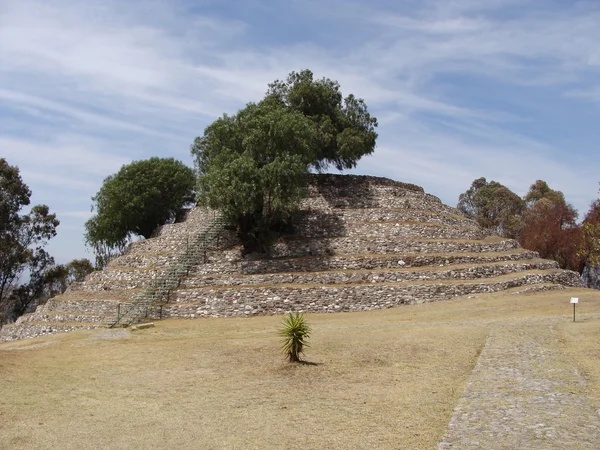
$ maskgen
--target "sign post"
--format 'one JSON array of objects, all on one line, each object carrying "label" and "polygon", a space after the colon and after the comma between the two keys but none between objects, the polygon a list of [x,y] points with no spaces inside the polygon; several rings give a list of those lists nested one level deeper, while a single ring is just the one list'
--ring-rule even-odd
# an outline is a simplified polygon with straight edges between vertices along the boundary
[{"label": "sign post", "polygon": [[573,322],[575,322],[575,317],[576,311],[575,313],[576,305],[580,298],[572,297],[570,301],[571,304],[573,304]]}]

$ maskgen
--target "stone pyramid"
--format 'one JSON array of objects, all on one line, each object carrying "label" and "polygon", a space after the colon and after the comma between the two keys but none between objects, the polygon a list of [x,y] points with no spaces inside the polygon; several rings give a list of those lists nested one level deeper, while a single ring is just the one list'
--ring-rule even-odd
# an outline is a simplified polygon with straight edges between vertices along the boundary
[{"label": "stone pyramid", "polygon": [[510,290],[526,291],[555,289],[581,285],[578,273],[559,269],[556,262],[540,259],[537,253],[520,248],[516,241],[492,235],[418,186],[376,177],[326,174],[312,175],[308,195],[294,224],[296,232],[277,241],[268,257],[253,254],[242,257],[241,246],[233,232],[226,230],[213,211],[194,207],[183,222],[161,226],[153,238],[133,243],[124,255],[112,261],[105,270],[92,273],[82,283],[73,283],[64,294],[54,298],[0,330],[0,340],[11,340],[79,329],[106,327],[169,317],[219,317],[285,313],[290,311],[329,312],[366,310],[448,299],[465,294]]}]

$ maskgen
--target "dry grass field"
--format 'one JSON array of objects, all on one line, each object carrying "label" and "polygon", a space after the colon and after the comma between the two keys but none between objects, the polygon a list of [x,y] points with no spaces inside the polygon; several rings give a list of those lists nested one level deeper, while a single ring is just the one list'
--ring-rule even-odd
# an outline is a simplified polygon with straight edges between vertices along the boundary
[{"label": "dry grass field", "polygon": [[[396,308],[382,311],[306,316],[313,331],[305,357],[309,364],[290,365],[283,358],[277,333],[282,317],[259,317],[244,319],[165,320],[146,330],[96,330],[0,344],[0,448],[17,449],[146,448],[259,449],[267,448],[364,449],[434,449],[443,435],[491,327],[504,323],[529,323],[553,318],[558,321],[559,346],[581,372],[600,403],[600,292],[580,289],[530,294],[487,294],[441,302]],[[577,323],[572,323],[571,295],[580,297]]]}]

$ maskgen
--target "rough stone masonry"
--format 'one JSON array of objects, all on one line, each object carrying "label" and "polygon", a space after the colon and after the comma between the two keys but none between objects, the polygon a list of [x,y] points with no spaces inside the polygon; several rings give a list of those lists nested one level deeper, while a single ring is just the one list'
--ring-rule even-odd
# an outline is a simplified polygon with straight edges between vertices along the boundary
[{"label": "rough stone masonry", "polygon": [[[575,272],[560,270],[555,262],[540,259],[536,253],[520,248],[516,241],[495,236],[418,186],[379,177],[323,174],[311,176],[309,192],[294,223],[295,234],[279,238],[269,255],[249,255],[242,257],[241,246],[234,233],[223,229],[218,242],[190,270],[188,276],[172,289],[168,302],[151,309],[148,318],[181,317],[222,317],[285,313],[290,311],[329,312],[367,310],[448,299],[465,294],[497,291],[518,287],[524,290],[542,290],[581,285]],[[105,270],[92,273],[82,283],[73,283],[64,294],[51,299],[13,324],[5,325],[0,332],[0,340],[6,341],[83,328],[106,327],[115,320],[118,308],[128,306],[147,284],[160,278],[192,241],[194,236],[211,222],[215,211],[194,207],[183,222],[161,226],[152,238],[132,243],[124,255],[112,261]]]}]

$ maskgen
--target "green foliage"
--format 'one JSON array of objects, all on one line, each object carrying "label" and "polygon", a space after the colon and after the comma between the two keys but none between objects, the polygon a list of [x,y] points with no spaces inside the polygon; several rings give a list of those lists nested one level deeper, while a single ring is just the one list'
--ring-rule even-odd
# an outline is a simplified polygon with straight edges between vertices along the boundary
[{"label": "green foliage", "polygon": [[537,251],[542,258],[552,259],[558,262],[561,268],[579,271],[583,270],[583,260],[578,254],[581,238],[581,228],[577,226],[576,221],[578,214],[574,207],[567,203],[563,193],[552,189],[542,180],[537,180],[530,188],[524,198],[528,206],[525,211],[523,217],[524,224],[520,237],[520,244],[525,248]]},{"label": "green foliage", "polygon": [[5,159],[0,158],[0,312],[6,313],[12,303],[11,299],[16,295],[19,279],[27,270],[31,279],[38,277],[53,263],[53,259],[45,252],[43,248],[51,238],[56,235],[56,228],[59,224],[55,214],[50,213],[47,205],[37,205],[32,208],[29,214],[21,214],[22,208],[29,205],[31,192],[26,184],[21,179],[18,168],[9,165]]},{"label": "green foliage", "polygon": [[95,270],[91,262],[86,258],[80,259],[75,259],[66,264],[66,268],[68,275],[68,280],[69,284],[74,281],[79,282],[84,281],[85,277],[89,274]]},{"label": "green foliage", "polygon": [[545,181],[541,180],[536,180],[536,182],[531,185],[528,193],[524,196],[524,200],[528,206],[532,206],[536,202],[541,199],[550,197],[554,200],[558,199],[558,197],[562,197],[563,202],[564,201],[564,197],[561,192],[552,190]]},{"label": "green foliage", "polygon": [[160,158],[154,157],[147,160],[136,161],[122,167],[119,172],[106,178],[97,194],[92,198],[96,214],[85,223],[85,242],[96,252],[96,266],[103,269],[110,258],[122,253],[133,236],[148,238],[158,226],[175,221],[182,216],[184,207],[194,201],[195,194],[195,176],[193,170],[172,158]]},{"label": "green foliage", "polygon": [[283,339],[282,350],[290,362],[300,362],[300,356],[303,352],[304,348],[308,347],[307,340],[309,339],[311,331],[310,327],[308,326],[302,313],[290,313],[288,316],[284,317],[283,324],[283,328],[278,332]]},{"label": "green foliage", "polygon": [[318,131],[318,138],[309,162],[318,171],[325,170],[330,163],[340,170],[353,168],[361,157],[370,154],[374,151],[377,135],[374,130],[377,125],[377,119],[369,115],[365,102],[351,94],[342,100],[339,83],[326,78],[314,80],[311,70],[290,73],[286,81],[277,80],[270,85],[264,102],[276,106],[282,105],[287,109],[299,112],[313,123]]},{"label": "green foliage", "polygon": [[583,235],[580,253],[592,266],[600,263],[600,223],[593,223],[587,222],[583,224]]},{"label": "green foliage", "polygon": [[554,221],[555,219],[561,228],[572,227],[576,226],[576,221],[578,214],[574,207],[566,202],[564,195],[561,191],[557,191],[550,188],[546,182],[542,180],[537,180],[530,188],[524,199],[528,207],[527,210],[535,214],[537,209],[544,209],[553,208]]},{"label": "green foliage", "polygon": [[45,252],[42,251],[37,259],[31,261],[27,268],[29,274],[29,278],[28,282],[17,287],[13,290],[9,298],[8,318],[12,320],[22,315],[34,305],[38,305],[43,303],[48,299],[57,295],[64,293],[68,286],[74,281],[82,281],[86,275],[94,270],[91,262],[87,259],[79,259],[73,260],[65,265],[54,265],[54,259]]},{"label": "green foliage", "polygon": [[551,189],[545,181],[539,180],[532,184],[527,194],[522,199],[501,184],[494,181],[488,182],[484,177],[474,180],[470,189],[460,195],[457,208],[467,216],[474,219],[483,227],[492,229],[501,236],[517,239],[523,247],[538,252],[542,258],[554,259],[563,268],[579,271],[582,269],[582,259],[579,254],[581,230],[576,224],[577,212],[566,200],[562,192]]},{"label": "green foliage", "polygon": [[27,265],[27,269],[29,276],[28,282],[18,286],[13,289],[8,300],[8,320],[14,320],[25,313],[32,306],[43,302],[48,298],[56,294],[65,291],[60,288],[55,291],[51,290],[61,284],[59,280],[62,275],[63,270],[63,266],[55,266],[53,258],[42,250],[35,259],[30,260]]},{"label": "green foliage", "polygon": [[579,252],[579,254],[590,267],[600,264],[600,198],[591,204],[590,208],[585,217],[582,226],[582,237]]},{"label": "green foliage", "polygon": [[314,80],[311,72],[307,70],[298,73],[292,72],[286,81],[274,81],[262,102],[249,104],[232,116],[224,115],[206,128],[202,137],[196,138],[191,148],[198,170],[198,203],[220,210],[226,219],[236,225],[247,251],[267,251],[278,230],[287,227],[300,201],[305,195],[306,175],[310,169],[322,170],[332,164],[339,169],[354,167],[359,158],[373,152],[377,135],[374,130],[377,125],[376,119],[370,116],[363,101],[351,95],[343,100],[337,83],[328,79]]},{"label": "green foliage", "polygon": [[460,195],[457,207],[466,216],[475,220],[483,227],[492,229],[500,235],[511,238],[518,238],[522,225],[522,216],[525,206],[523,200],[509,189],[496,181],[489,182],[483,177],[473,181],[472,185],[466,192]]}]

